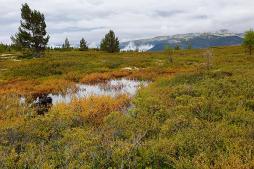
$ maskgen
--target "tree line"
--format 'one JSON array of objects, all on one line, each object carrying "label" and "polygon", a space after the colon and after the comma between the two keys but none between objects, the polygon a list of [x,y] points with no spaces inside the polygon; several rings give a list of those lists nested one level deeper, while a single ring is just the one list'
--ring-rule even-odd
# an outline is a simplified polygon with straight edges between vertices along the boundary
[{"label": "tree line", "polygon": [[[111,29],[105,36],[102,40],[100,44],[100,50],[109,52],[111,53],[118,52],[120,51],[120,47],[119,44],[120,44],[118,39],[115,35],[115,34]],[[83,37],[80,41],[79,51],[87,51],[89,47],[87,42]],[[62,49],[71,49],[71,46],[68,38],[66,38],[64,44],[62,45]]]},{"label": "tree line", "polygon": [[[43,14],[37,10],[32,10],[27,3],[26,3],[22,5],[21,12],[21,18],[20,25],[18,29],[18,31],[15,35],[11,37],[12,42],[18,47],[21,48],[24,54],[32,55],[34,57],[38,57],[42,56],[44,51],[46,50],[50,37],[47,32],[46,29],[46,24],[44,14]],[[121,51],[120,50],[119,43],[119,41],[115,34],[111,29],[105,36],[102,40],[100,46],[100,50],[105,51],[112,53]],[[88,50],[88,46],[87,42],[83,37],[80,41],[80,48],[78,48],[82,51],[86,51]],[[69,42],[68,38],[66,38],[64,43],[62,46],[63,49],[67,49],[71,48],[70,42]]]}]

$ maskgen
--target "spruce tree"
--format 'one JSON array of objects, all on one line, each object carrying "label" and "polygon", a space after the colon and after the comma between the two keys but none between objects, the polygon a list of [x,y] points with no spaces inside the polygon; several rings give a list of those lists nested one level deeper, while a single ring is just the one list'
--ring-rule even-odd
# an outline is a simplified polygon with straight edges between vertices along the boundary
[{"label": "spruce tree", "polygon": [[103,38],[100,45],[100,49],[104,51],[110,52],[111,53],[118,52],[120,51],[119,42],[118,38],[116,37],[114,32],[111,29],[107,35],[106,33],[104,40]]},{"label": "spruce tree", "polygon": [[70,47],[70,43],[68,39],[69,38],[66,38],[64,44],[62,46],[63,49],[69,49]]},{"label": "spruce tree", "polygon": [[88,46],[87,43],[83,37],[80,41],[80,50],[83,51],[87,51],[88,50]]},{"label": "spruce tree", "polygon": [[39,57],[46,48],[47,44],[49,40],[49,35],[47,35],[46,28],[45,18],[43,14],[36,10],[31,10],[27,3],[26,3],[22,5],[21,12],[21,24],[19,28],[17,33],[13,36],[11,38],[15,45],[19,46],[24,50],[22,51],[27,51],[35,57]]}]

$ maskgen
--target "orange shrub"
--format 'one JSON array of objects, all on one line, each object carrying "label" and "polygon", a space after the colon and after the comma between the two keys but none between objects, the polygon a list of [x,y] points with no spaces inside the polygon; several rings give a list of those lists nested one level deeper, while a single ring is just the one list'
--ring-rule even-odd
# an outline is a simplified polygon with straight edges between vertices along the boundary
[{"label": "orange shrub", "polygon": [[80,82],[85,83],[99,83],[104,82],[111,79],[115,79],[119,78],[126,77],[132,73],[129,71],[125,71],[121,70],[121,71],[108,72],[98,73],[92,73],[87,75],[82,78],[81,78]]},{"label": "orange shrub", "polygon": [[32,95],[35,96],[42,94],[55,93],[65,93],[68,88],[76,89],[75,88],[75,83],[62,79],[49,79],[45,80],[41,80],[43,81],[35,80],[26,80],[28,81],[19,80],[11,81],[1,85],[0,88],[0,95],[12,93],[17,95],[28,96]]},{"label": "orange shrub", "polygon": [[64,103],[54,106],[51,111],[56,111],[63,114],[70,116],[75,115],[77,115],[81,117],[86,121],[94,125],[100,125],[103,121],[104,118],[112,112],[117,111],[124,111],[129,107],[130,101],[130,97],[126,95],[120,95],[114,98],[109,96],[91,96],[91,97],[79,100],[77,99],[73,100],[70,104],[64,104]]},{"label": "orange shrub", "polygon": [[34,91],[33,90],[33,94],[40,94],[57,93],[66,93],[68,88],[75,89],[75,83],[62,79],[49,79],[46,81],[44,81],[38,85]]}]

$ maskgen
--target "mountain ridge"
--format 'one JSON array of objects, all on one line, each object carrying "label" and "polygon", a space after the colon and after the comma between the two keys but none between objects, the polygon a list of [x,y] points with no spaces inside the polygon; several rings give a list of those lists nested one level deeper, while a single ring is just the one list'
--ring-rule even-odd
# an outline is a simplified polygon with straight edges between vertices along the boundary
[{"label": "mountain ridge", "polygon": [[133,40],[120,43],[121,52],[122,51],[131,51],[135,50],[142,51],[162,51],[166,45],[173,47],[179,46],[184,49],[188,48],[191,46],[193,48],[204,48],[216,46],[229,46],[238,45],[242,43],[243,39],[243,33],[234,33],[230,32],[227,30],[219,30],[221,31],[213,32],[196,33],[178,34],[170,36],[159,36],[151,38]]}]

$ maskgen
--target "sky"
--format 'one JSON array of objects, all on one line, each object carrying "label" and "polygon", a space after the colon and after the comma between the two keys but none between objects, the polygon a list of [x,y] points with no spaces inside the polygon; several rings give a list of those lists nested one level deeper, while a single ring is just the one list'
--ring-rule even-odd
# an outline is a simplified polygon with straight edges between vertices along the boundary
[{"label": "sky", "polygon": [[110,29],[114,30],[120,41],[124,41],[143,38],[149,38],[157,36],[161,36],[197,32],[213,32],[222,29],[228,29],[233,32],[240,33],[254,27],[254,0],[27,0],[0,0],[0,42],[6,43],[10,43],[10,36],[16,33],[20,23],[20,9],[22,3],[28,3],[32,9],[36,9],[45,14],[47,26],[47,30],[50,36],[50,45],[62,44],[67,36],[72,44],[78,44],[83,36],[88,42],[90,46],[96,46],[104,36]]}]

